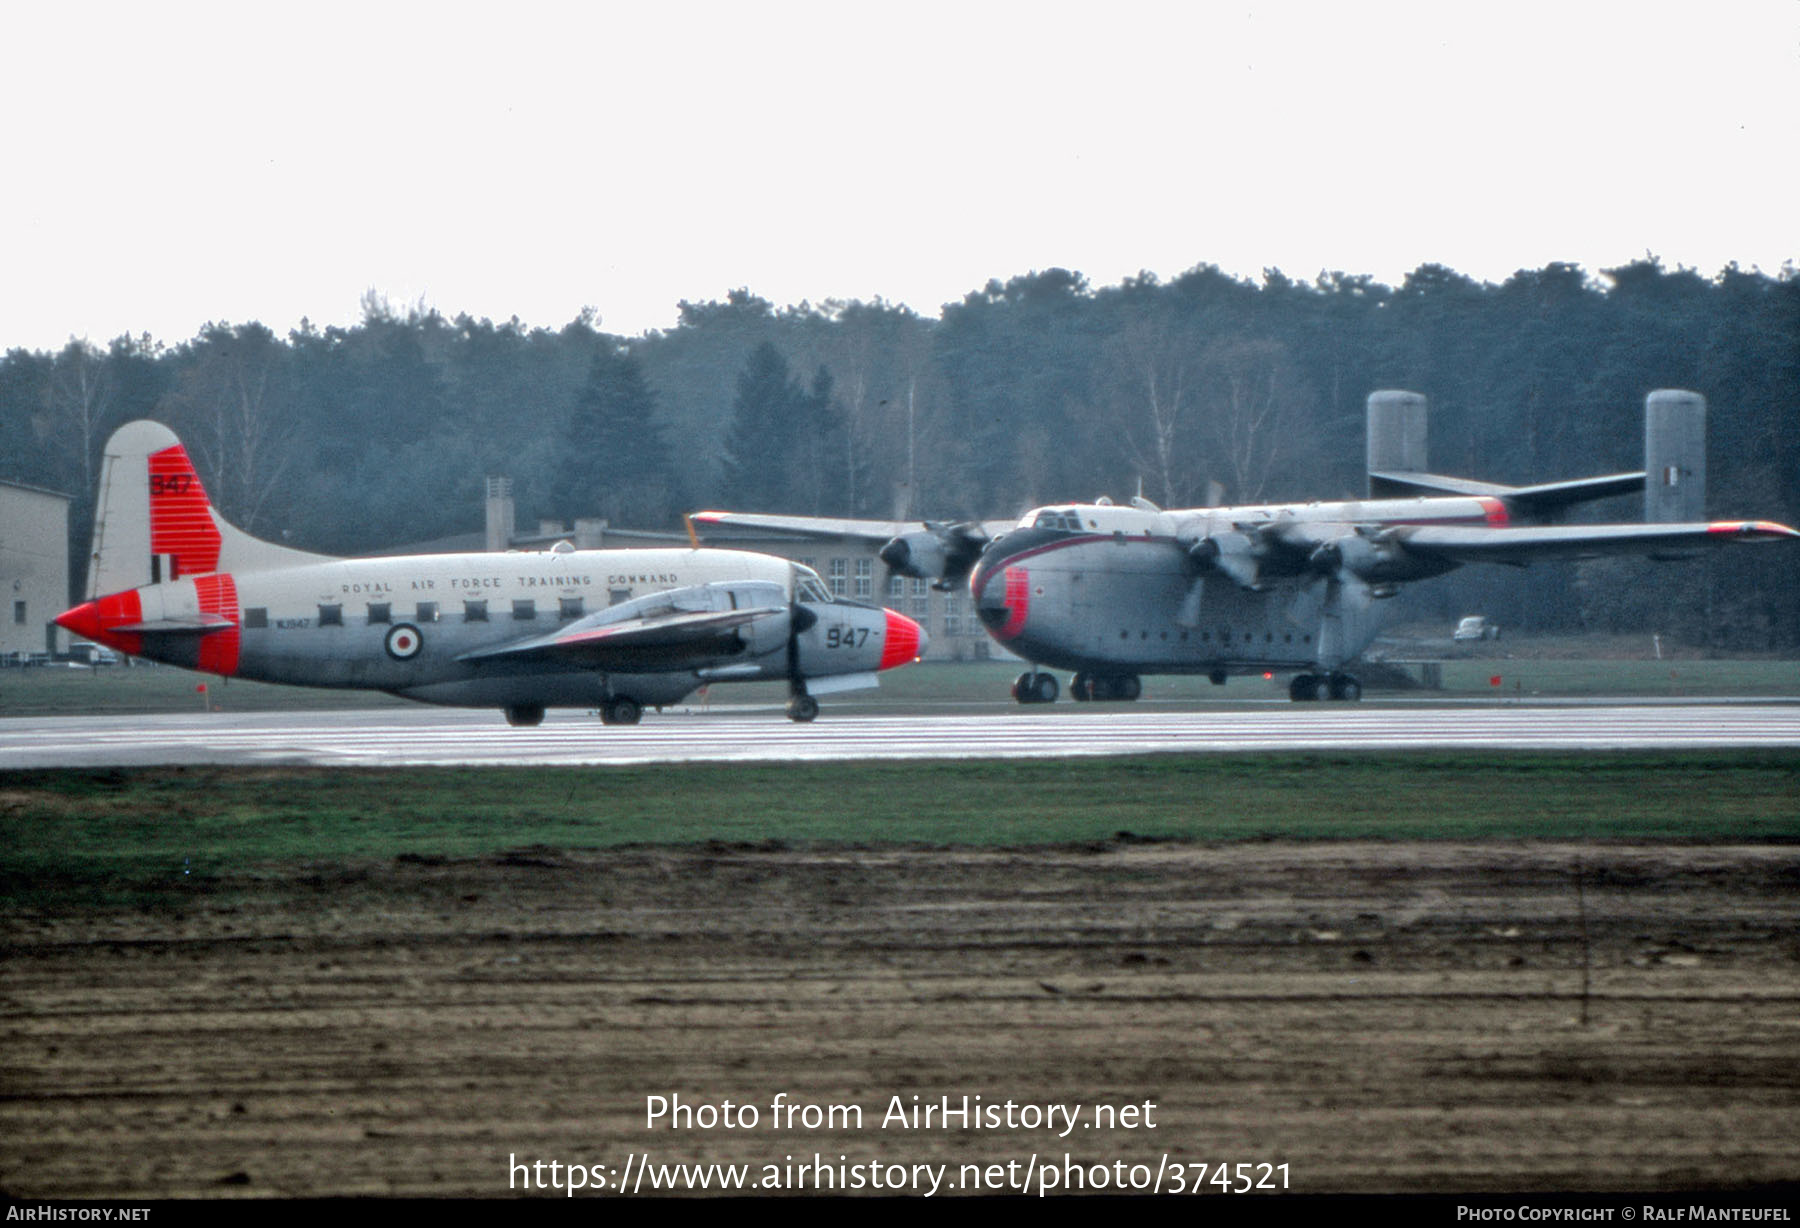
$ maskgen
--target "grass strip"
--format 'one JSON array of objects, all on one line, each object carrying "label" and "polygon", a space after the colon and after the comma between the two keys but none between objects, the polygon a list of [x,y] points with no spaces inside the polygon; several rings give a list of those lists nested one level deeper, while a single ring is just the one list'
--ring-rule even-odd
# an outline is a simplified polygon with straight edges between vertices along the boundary
[{"label": "grass strip", "polygon": [[260,864],[345,863],[407,855],[464,858],[535,846],[568,849],[723,842],[831,846],[934,845],[1031,847],[1132,838],[1205,842],[1273,839],[1786,841],[1800,839],[1800,754],[1789,750],[1675,753],[1339,753],[1123,757],[1079,760],[550,768],[151,768],[0,772],[0,907],[45,907],[100,895],[181,889]]}]

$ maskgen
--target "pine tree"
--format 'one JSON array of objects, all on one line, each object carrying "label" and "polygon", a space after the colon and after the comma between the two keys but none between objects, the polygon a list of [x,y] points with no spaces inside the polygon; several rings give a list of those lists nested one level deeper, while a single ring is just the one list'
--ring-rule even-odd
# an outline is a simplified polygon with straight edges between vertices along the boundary
[{"label": "pine tree", "polygon": [[739,376],[722,475],[724,502],[735,509],[771,513],[809,511],[804,505],[816,483],[804,469],[811,452],[810,439],[815,429],[811,397],[792,376],[787,362],[772,343],[763,342],[753,352]]},{"label": "pine tree", "polygon": [[553,490],[554,505],[565,518],[603,516],[615,524],[642,526],[660,524],[668,519],[676,492],[670,450],[657,420],[656,396],[645,381],[639,362],[626,351],[608,344],[595,355],[587,379],[572,408]]}]

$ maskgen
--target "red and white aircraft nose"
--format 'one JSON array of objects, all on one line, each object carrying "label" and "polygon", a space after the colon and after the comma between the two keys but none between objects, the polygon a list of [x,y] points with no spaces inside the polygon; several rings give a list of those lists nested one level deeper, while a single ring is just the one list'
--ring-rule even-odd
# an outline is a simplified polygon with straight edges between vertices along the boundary
[{"label": "red and white aircraft nose", "polygon": [[928,644],[928,636],[921,626],[914,620],[890,610],[885,610],[886,622],[883,653],[877,669],[884,670],[907,664],[916,660]]}]

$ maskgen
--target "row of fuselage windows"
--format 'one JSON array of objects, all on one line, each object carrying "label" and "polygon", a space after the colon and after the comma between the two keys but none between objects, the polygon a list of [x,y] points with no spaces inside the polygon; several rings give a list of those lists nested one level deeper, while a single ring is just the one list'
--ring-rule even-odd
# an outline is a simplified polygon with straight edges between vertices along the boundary
[{"label": "row of fuselage windows", "polygon": [[[1220,644],[1253,643],[1257,637],[1251,632],[1235,633],[1228,629],[1220,629],[1216,634],[1216,642]],[[1199,643],[1210,643],[1215,641],[1215,633],[1211,631],[1198,632]],[[1177,642],[1189,642],[1191,633],[1185,630],[1177,632]],[[1273,632],[1265,632],[1261,638],[1266,645],[1277,642]],[[1294,633],[1283,633],[1282,642],[1291,645],[1297,641]],[[1149,630],[1140,630],[1137,638],[1142,641],[1150,640]],[[1129,640],[1132,636],[1130,630],[1120,630],[1119,640]],[[1302,634],[1297,642],[1311,644],[1312,634]],[[1170,641],[1171,634],[1166,631],[1159,633],[1160,641]]]},{"label": "row of fuselage windows", "polygon": [[[463,622],[490,622],[490,602],[483,598],[463,602]],[[345,626],[344,605],[320,603],[318,607],[317,626]],[[371,603],[366,607],[365,622],[369,625],[386,625],[395,621],[392,603]],[[559,621],[579,619],[585,615],[585,598],[559,598],[557,613]],[[531,598],[511,602],[511,620],[524,622],[538,619],[537,602]],[[434,623],[441,621],[440,604],[436,602],[420,602],[414,608],[411,622]],[[265,607],[249,607],[244,610],[243,626],[247,629],[259,629],[268,627],[268,613]],[[502,616],[497,610],[493,616]]]}]

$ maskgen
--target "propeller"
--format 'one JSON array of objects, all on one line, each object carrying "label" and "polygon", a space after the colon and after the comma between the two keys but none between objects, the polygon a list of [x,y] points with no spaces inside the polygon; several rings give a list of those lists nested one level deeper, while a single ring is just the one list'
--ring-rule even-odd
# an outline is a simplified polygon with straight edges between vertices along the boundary
[{"label": "propeller", "polygon": [[797,600],[790,603],[788,625],[786,666],[790,689],[804,691],[804,680],[799,667],[799,637],[817,623],[817,614]]},{"label": "propeller", "polygon": [[979,524],[972,522],[953,523],[925,521],[923,530],[900,535],[887,542],[877,554],[890,573],[931,580],[933,588],[949,592],[966,578],[990,540]]},{"label": "propeller", "polygon": [[1246,531],[1235,526],[1230,528],[1206,533],[1187,547],[1188,556],[1203,572],[1214,571],[1231,579],[1240,587],[1249,591],[1261,591],[1261,565],[1270,555],[1270,543],[1261,531]]},{"label": "propeller", "polygon": [[1370,600],[1395,594],[1395,568],[1404,564],[1399,543],[1384,532],[1369,532],[1359,526],[1326,525],[1286,520],[1248,526],[1234,523],[1224,528],[1211,528],[1184,546],[1197,571],[1175,616],[1179,625],[1198,626],[1207,577],[1221,574],[1245,591],[1262,592],[1267,576],[1312,575],[1327,586],[1323,598],[1326,610],[1366,609]]},{"label": "propeller", "polygon": [[1270,553],[1270,543],[1264,533],[1254,530],[1247,532],[1234,525],[1230,528],[1207,532],[1186,547],[1186,551],[1197,572],[1176,614],[1177,624],[1189,627],[1198,626],[1206,580],[1209,574],[1216,573],[1225,576],[1246,591],[1262,591],[1261,565]]}]

